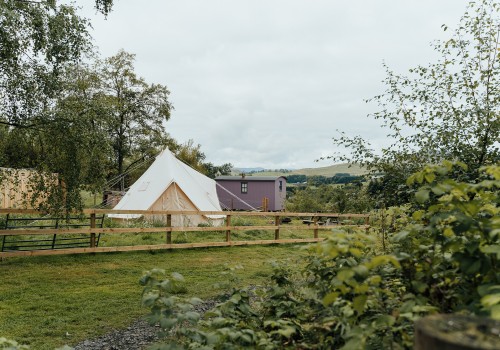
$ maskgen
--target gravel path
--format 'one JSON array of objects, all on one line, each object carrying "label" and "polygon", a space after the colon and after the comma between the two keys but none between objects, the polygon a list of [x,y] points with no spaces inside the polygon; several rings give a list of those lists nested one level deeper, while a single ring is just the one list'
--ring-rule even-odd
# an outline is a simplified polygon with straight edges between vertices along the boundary
[{"label": "gravel path", "polygon": [[[131,324],[129,327],[112,331],[98,338],[83,341],[74,347],[75,350],[143,350],[161,339],[157,335],[160,330],[159,325],[153,326],[144,320],[140,319]],[[219,298],[209,299],[198,305],[194,306],[194,311],[198,312],[202,315],[206,312],[212,309],[225,297],[221,295]],[[250,285],[246,289],[251,293],[250,298],[255,298],[253,291],[258,287],[254,285]]]},{"label": "gravel path", "polygon": [[[160,330],[159,326],[153,326],[141,319],[136,321],[127,328],[115,330],[95,339],[86,340],[78,344],[73,348],[76,350],[143,350],[154,343],[160,340],[157,335]],[[201,304],[194,307],[196,311],[202,314],[211,309],[218,303],[214,300],[208,300]]]},{"label": "gravel path", "polygon": [[78,344],[73,348],[76,350],[120,350],[124,349],[131,350],[141,350],[159,340],[157,336],[158,331],[160,330],[159,327],[148,325],[150,324],[143,320],[138,320],[125,329],[115,330],[100,337],[92,340],[86,340]]}]

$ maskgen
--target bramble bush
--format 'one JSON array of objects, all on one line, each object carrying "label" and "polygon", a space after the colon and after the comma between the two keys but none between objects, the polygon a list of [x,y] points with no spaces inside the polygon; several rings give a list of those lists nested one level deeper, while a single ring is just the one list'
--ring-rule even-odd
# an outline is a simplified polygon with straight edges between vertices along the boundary
[{"label": "bramble bush", "polygon": [[409,185],[416,183],[421,185],[415,196],[420,207],[412,213],[413,223],[407,229],[400,232],[393,238],[395,252],[402,264],[402,271],[411,291],[427,299],[428,303],[437,306],[442,313],[462,311],[488,315],[500,320],[500,274],[498,265],[500,256],[500,227],[499,202],[500,166],[483,167],[480,179],[475,183],[460,182],[449,176],[467,169],[465,164],[445,162],[441,165],[430,166],[411,176],[408,180]]},{"label": "bramble bush", "polygon": [[[230,289],[223,300],[212,310],[203,315],[194,308],[201,300],[194,298],[187,299],[177,296],[174,287],[181,277],[175,275],[173,279],[166,279],[156,272],[149,273],[140,281],[144,285],[143,304],[151,308],[150,321],[160,324],[166,337],[164,344],[155,345],[150,349],[227,349],[250,348],[266,349],[287,348],[320,349],[338,348],[345,349],[407,349],[413,346],[413,322],[426,314],[457,312],[484,315],[500,320],[500,274],[498,270],[500,225],[498,212],[500,175],[500,166],[483,167],[480,179],[475,183],[466,183],[454,180],[454,174],[465,164],[445,162],[441,165],[429,166],[409,178],[408,185],[418,187],[411,216],[407,217],[395,211],[402,221],[393,227],[398,227],[407,219],[409,224],[397,233],[387,233],[388,244],[383,255],[376,241],[376,227],[369,234],[351,229],[345,231],[335,230],[328,239],[317,245],[309,247],[310,253],[305,261],[276,264],[267,285]],[[224,276],[225,281],[231,280],[230,276]]]}]

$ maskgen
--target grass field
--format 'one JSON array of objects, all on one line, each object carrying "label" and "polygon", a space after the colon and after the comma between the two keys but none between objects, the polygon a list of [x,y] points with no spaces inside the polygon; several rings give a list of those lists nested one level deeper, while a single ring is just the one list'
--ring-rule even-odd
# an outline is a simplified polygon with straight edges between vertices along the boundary
[{"label": "grass field", "polygon": [[[148,252],[93,254],[7,258],[0,263],[0,336],[30,345],[33,349],[53,349],[65,344],[73,345],[82,340],[96,337],[113,329],[125,327],[149,311],[140,305],[142,287],[137,283],[144,271],[159,267],[169,272],[178,272],[185,276],[189,295],[204,298],[213,297],[224,292],[212,286],[221,279],[220,274],[228,265],[240,264],[245,267],[241,271],[242,285],[263,283],[271,271],[271,261],[300,257],[307,253],[297,245],[269,245],[263,246],[193,249]],[[246,230],[232,231],[232,241],[274,240],[274,230],[262,230],[251,226],[274,225],[274,217],[254,217],[233,215],[231,225],[244,226]],[[155,233],[102,234],[99,247],[163,244],[166,239],[166,232]],[[225,231],[208,231],[204,232],[172,232],[172,243],[199,243],[225,240]],[[303,229],[295,230],[287,229],[287,225],[281,225],[280,238],[313,238],[313,229],[302,223],[300,218],[293,218],[291,225],[303,225]],[[103,227],[164,227],[165,222],[130,221],[118,222],[106,219]],[[326,237],[331,231],[329,226],[326,230],[320,230],[320,237]]]},{"label": "grass field", "polygon": [[306,251],[291,245],[220,248],[157,252],[119,253],[88,255],[54,256],[6,259],[0,263],[0,335],[29,345],[34,349],[52,349],[66,344],[73,345],[84,339],[96,337],[113,329],[124,327],[148,312],[140,304],[142,287],[137,283],[143,272],[156,267],[164,269],[168,272],[178,272],[185,276],[189,295],[205,298],[216,296],[222,292],[213,286],[220,278],[220,274],[227,264],[242,264],[244,268],[241,273],[242,285],[263,283],[271,270],[270,261],[301,257]]}]

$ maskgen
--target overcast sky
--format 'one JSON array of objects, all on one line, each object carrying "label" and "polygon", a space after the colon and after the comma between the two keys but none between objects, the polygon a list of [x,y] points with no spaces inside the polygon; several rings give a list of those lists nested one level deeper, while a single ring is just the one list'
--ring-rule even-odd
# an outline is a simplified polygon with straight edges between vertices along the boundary
[{"label": "overcast sky", "polygon": [[117,0],[107,20],[93,9],[93,0],[76,1],[82,7],[81,14],[90,19],[93,27],[92,34],[103,58],[113,55],[120,49],[136,54],[136,72],[150,83],[159,83],[167,86],[171,92],[171,101],[175,108],[167,125],[168,132],[181,143],[191,139],[201,144],[208,161],[218,164],[229,162],[238,167],[293,168],[326,166],[333,163],[326,161],[314,162],[318,158],[337,151],[331,140],[338,128],[352,135],[361,135],[380,146],[385,143],[385,132],[367,114],[378,110],[377,105],[367,104],[363,101],[383,92],[384,61],[397,72],[404,72],[418,64],[426,64],[435,60],[436,56],[430,45],[433,40],[447,38],[450,32],[442,33],[441,24],[455,28],[467,5],[468,0],[329,0],[181,0]]}]

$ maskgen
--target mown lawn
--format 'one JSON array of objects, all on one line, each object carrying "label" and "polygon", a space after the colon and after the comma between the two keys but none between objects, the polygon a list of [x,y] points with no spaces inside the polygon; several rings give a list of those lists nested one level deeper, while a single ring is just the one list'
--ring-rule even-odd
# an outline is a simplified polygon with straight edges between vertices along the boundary
[{"label": "mown lawn", "polygon": [[307,253],[295,245],[260,246],[180,250],[156,252],[116,253],[88,255],[53,256],[3,259],[0,263],[0,335],[30,346],[34,349],[54,349],[65,344],[73,345],[84,339],[96,337],[113,329],[126,326],[149,311],[140,304],[142,287],[137,283],[144,271],[154,268],[161,268],[169,272],[178,272],[185,276],[189,295],[207,298],[215,296],[222,292],[213,285],[221,278],[220,274],[227,265],[241,264],[245,267],[240,274],[243,285],[263,283],[271,270],[270,262],[274,260],[292,259],[303,256]]}]

